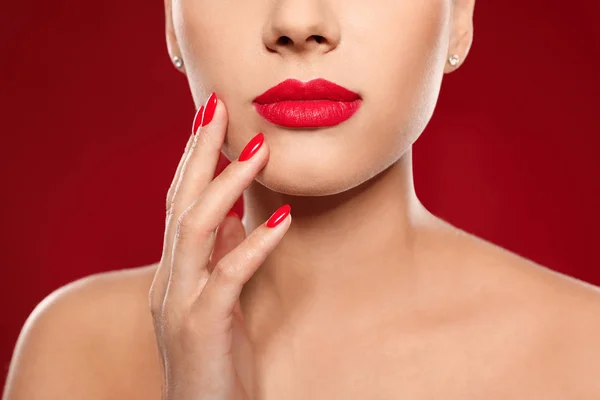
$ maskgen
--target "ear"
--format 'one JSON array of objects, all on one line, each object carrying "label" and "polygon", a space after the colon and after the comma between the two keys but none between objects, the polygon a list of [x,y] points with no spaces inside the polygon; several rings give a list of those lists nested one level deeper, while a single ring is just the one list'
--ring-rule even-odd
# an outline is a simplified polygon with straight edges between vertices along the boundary
[{"label": "ear", "polygon": [[447,59],[453,55],[459,56],[459,63],[453,67],[447,60],[445,66],[444,73],[451,73],[460,67],[464,62],[469,52],[473,39],[473,17],[475,0],[451,0],[453,4],[452,20],[450,22],[451,28],[449,45]]},{"label": "ear", "polygon": [[[169,57],[172,61],[175,56],[182,58],[175,32],[172,14],[172,0],[164,0],[165,12],[165,23],[166,39],[167,49]],[[177,69],[185,74],[185,64],[180,68]]]}]

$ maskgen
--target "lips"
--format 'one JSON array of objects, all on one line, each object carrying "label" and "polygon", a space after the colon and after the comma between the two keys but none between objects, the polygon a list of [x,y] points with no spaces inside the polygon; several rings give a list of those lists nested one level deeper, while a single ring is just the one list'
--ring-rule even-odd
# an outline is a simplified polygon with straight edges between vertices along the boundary
[{"label": "lips", "polygon": [[300,128],[314,128],[332,126],[339,124],[348,119],[357,111],[363,101],[358,94],[332,82],[319,78],[305,83],[294,79],[288,79],[273,87],[254,99],[253,105],[261,116],[272,123],[283,127]]}]

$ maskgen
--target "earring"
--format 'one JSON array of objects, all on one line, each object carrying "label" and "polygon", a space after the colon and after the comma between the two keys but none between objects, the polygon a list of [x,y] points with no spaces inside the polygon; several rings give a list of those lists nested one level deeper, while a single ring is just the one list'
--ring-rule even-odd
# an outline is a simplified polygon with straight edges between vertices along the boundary
[{"label": "earring", "polygon": [[458,65],[459,61],[459,56],[455,54],[455,55],[450,56],[448,60],[449,64],[453,66],[453,67],[457,65]]},{"label": "earring", "polygon": [[181,58],[177,56],[173,56],[172,59],[173,64],[179,69],[183,66],[183,60]]}]

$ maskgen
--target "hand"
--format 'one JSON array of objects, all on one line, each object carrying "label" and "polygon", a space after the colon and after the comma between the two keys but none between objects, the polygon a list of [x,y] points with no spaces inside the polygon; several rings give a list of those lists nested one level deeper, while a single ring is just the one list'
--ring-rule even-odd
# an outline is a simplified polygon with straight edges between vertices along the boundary
[{"label": "hand", "polygon": [[239,218],[225,216],[269,159],[268,145],[254,139],[241,154],[240,160],[254,151],[250,159],[232,161],[218,176],[214,176],[227,126],[227,112],[224,104],[212,94],[205,108],[202,124],[196,135],[192,134],[167,195],[167,213],[162,257],[150,290],[150,304],[158,346],[161,354],[164,381],[163,398],[169,400],[238,400],[251,398],[254,360],[250,343],[246,335],[238,297],[243,286],[283,237],[292,221],[287,204],[275,212],[269,222],[278,221],[278,225],[262,224],[246,237],[245,230]]}]

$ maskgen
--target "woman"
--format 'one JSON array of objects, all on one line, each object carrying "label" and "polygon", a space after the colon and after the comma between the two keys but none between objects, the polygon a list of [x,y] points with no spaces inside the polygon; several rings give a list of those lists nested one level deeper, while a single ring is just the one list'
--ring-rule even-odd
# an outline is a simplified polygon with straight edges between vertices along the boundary
[{"label": "woman", "polygon": [[[433,114],[443,76],[461,67],[472,43],[474,0],[381,0],[373,2],[319,0],[165,1],[168,53],[188,79],[195,103],[199,106],[193,131],[167,195],[167,215],[162,259],[154,265],[92,276],[64,287],[42,301],[27,321],[16,348],[5,391],[5,400],[48,399],[355,399],[600,399],[600,295],[596,288],[548,269],[458,229],[428,212],[415,195],[410,150]],[[246,207],[243,221],[228,212],[243,193]],[[220,151],[232,162],[213,180]]]}]

